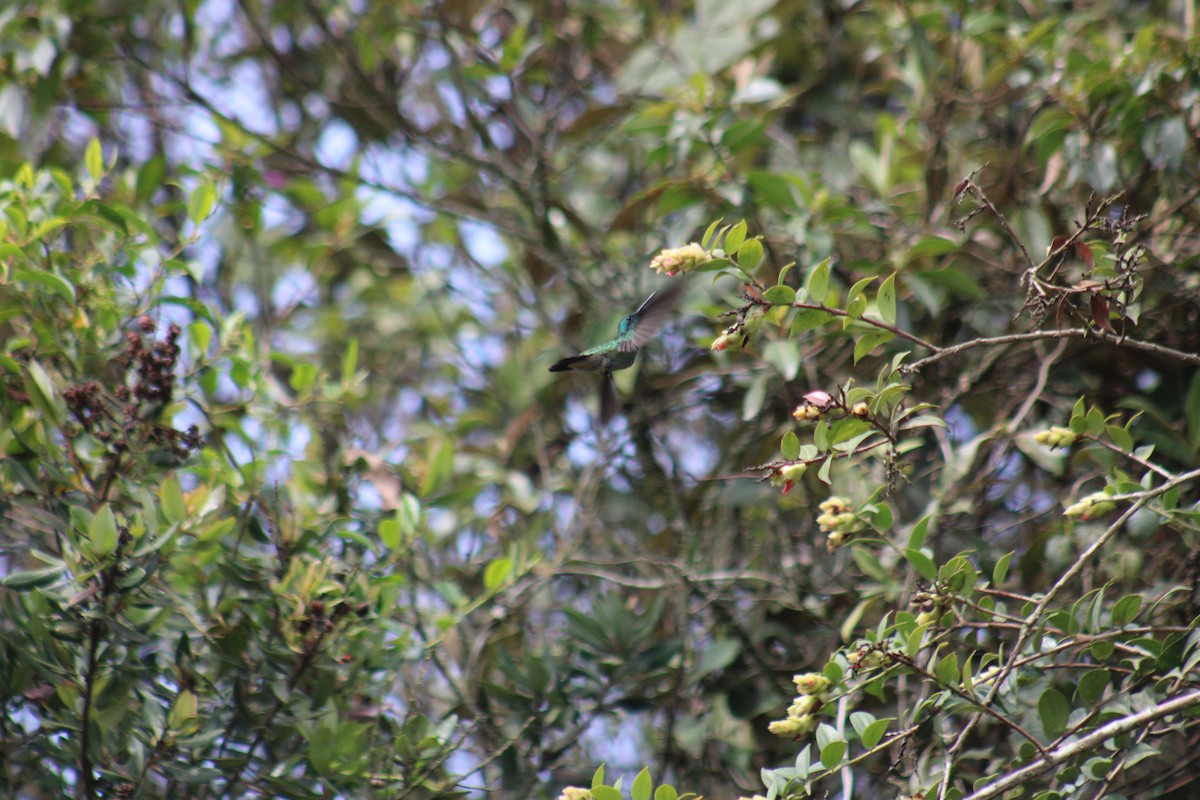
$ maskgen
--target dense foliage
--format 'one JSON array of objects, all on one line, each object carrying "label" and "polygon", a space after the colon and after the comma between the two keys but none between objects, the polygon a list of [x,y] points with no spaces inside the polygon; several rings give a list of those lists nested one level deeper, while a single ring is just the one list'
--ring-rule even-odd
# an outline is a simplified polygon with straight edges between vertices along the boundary
[{"label": "dense foliage", "polygon": [[[37,0],[0,8],[0,787],[9,797],[531,797],[671,799],[688,791],[712,797],[1144,797],[1195,793],[1200,681],[1200,58],[1193,3],[740,2],[648,3]],[[557,358],[611,338],[620,319],[673,281],[687,286],[675,319],[617,379],[625,413],[602,426],[594,376],[548,373]]]}]

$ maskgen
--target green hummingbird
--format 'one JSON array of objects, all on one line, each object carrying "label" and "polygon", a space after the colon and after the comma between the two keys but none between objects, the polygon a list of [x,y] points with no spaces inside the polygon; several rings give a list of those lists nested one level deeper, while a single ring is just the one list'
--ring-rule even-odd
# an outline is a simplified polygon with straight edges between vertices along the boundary
[{"label": "green hummingbird", "polygon": [[552,373],[574,370],[602,373],[601,402],[601,423],[607,423],[614,416],[619,405],[612,373],[633,366],[638,351],[664,327],[684,288],[682,282],[677,282],[666,289],[652,293],[636,311],[623,318],[619,324],[616,338],[586,350],[579,354],[561,359],[548,368]]}]

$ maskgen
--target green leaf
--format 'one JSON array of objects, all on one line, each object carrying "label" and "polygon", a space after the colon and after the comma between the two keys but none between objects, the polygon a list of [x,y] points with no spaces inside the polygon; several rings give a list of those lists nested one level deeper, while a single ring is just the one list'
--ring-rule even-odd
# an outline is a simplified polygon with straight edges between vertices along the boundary
[{"label": "green leaf", "polygon": [[73,308],[76,304],[76,292],[72,283],[66,279],[52,272],[36,270],[17,271],[12,274],[12,281],[20,283],[34,283],[49,289],[66,303]]},{"label": "green leaf", "polygon": [[1044,691],[1038,701],[1038,716],[1041,721],[1043,729],[1048,736],[1056,737],[1065,730],[1070,711],[1070,706],[1066,698],[1056,689],[1052,687]]},{"label": "green leaf", "polygon": [[429,497],[437,492],[453,472],[454,449],[453,444],[448,441],[441,444],[441,445],[429,460],[427,468],[419,489],[419,496],[424,497]]},{"label": "green leaf", "polygon": [[890,724],[893,718],[882,718],[874,721],[863,730],[861,734],[861,739],[864,746],[869,749],[873,748],[880,743]]},{"label": "green leaf", "polygon": [[386,518],[380,521],[378,530],[380,540],[384,546],[391,550],[399,549],[403,541],[402,531],[400,522],[394,518]]},{"label": "green leaf", "polygon": [[812,302],[823,305],[827,298],[829,289],[830,259],[826,258],[812,269],[806,283],[807,292]]},{"label": "green leaf", "polygon": [[57,582],[65,576],[64,565],[58,565],[25,571],[9,573],[0,579],[0,585],[19,591],[47,586]]},{"label": "green leaf", "polygon": [[905,649],[906,653],[910,658],[914,658],[919,654],[924,638],[925,634],[930,627],[930,623],[925,623],[918,626],[907,636]]},{"label": "green leaf", "polygon": [[907,543],[908,548],[915,551],[920,549],[924,544],[929,525],[934,515],[927,515],[919,520],[914,524]]},{"label": "green leaf", "polygon": [[1143,600],[1141,596],[1136,594],[1131,594],[1120,599],[1114,606],[1111,613],[1112,624],[1117,627],[1122,627],[1132,621],[1139,614]]},{"label": "green leaf", "polygon": [[1009,552],[1000,558],[997,562],[993,570],[992,577],[992,587],[1001,585],[1007,576],[1010,563],[1015,553]]},{"label": "green leaf", "polygon": [[289,377],[289,385],[297,392],[302,393],[310,389],[313,385],[319,373],[319,369],[316,364],[307,362],[301,362],[296,364]]},{"label": "green leaf", "polygon": [[920,239],[908,252],[906,261],[911,261],[928,256],[940,256],[960,250],[960,245],[952,240],[936,236],[930,236]]},{"label": "green leaf", "polygon": [[677,791],[672,785],[664,784],[658,787],[654,793],[654,800],[678,800],[679,796]]},{"label": "green leaf", "polygon": [[796,434],[792,431],[787,431],[782,438],[781,445],[781,452],[784,459],[790,460],[794,460],[798,458],[800,451],[800,442]]},{"label": "green leaf", "polygon": [[399,506],[396,511],[396,516],[401,526],[401,532],[406,538],[410,538],[419,532],[421,521],[421,511],[420,502],[416,496],[406,491],[401,497]]},{"label": "green leaf", "polygon": [[505,556],[492,560],[486,567],[483,574],[483,582],[485,590],[492,592],[500,588],[509,577],[513,569],[513,561]]},{"label": "green leaf", "polygon": [[188,690],[184,690],[177,696],[169,714],[167,720],[169,728],[176,730],[184,728],[196,718],[198,713],[198,698],[194,693]]},{"label": "green leaf", "polygon": [[738,252],[745,240],[747,232],[747,224],[743,219],[733,226],[725,238],[723,245],[724,252],[728,255],[732,255]]},{"label": "green leaf", "polygon": [[717,638],[703,650],[691,678],[697,680],[722,669],[732,663],[742,651],[742,646],[739,640],[731,638]]},{"label": "green leaf", "polygon": [[1101,699],[1110,681],[1110,674],[1107,669],[1097,668],[1088,671],[1081,676],[1077,686],[1078,697],[1085,704],[1090,705],[1094,704]]},{"label": "green leaf", "polygon": [[851,713],[850,718],[851,725],[859,736],[861,738],[863,732],[871,723],[875,721],[875,717],[870,713],[862,711],[856,711]]},{"label": "green leaf", "polygon": [[712,242],[713,236],[719,226],[723,220],[723,218],[718,218],[709,225],[704,234],[700,242],[702,248],[706,250],[710,249],[710,245]]},{"label": "green leaf", "polygon": [[817,475],[818,479],[827,485],[831,485],[831,481],[830,474],[833,462],[833,457],[827,457],[822,462],[818,470]]},{"label": "green leaf", "polygon": [[92,138],[86,147],[85,152],[85,164],[88,172],[93,181],[98,183],[103,178],[104,174],[103,156],[101,145],[98,139]]},{"label": "green leaf", "polygon": [[941,685],[949,687],[957,685],[960,675],[957,656],[956,653],[951,652],[942,658],[937,665],[935,669],[935,675]]},{"label": "green leaf", "polygon": [[796,291],[787,285],[776,285],[767,289],[763,294],[763,299],[775,306],[790,306],[796,299]]},{"label": "green leaf", "polygon": [[215,189],[211,183],[204,181],[195,188],[189,197],[187,207],[188,218],[197,226],[204,222],[211,214],[215,205],[216,195]]},{"label": "green leaf", "polygon": [[31,359],[24,366],[25,389],[34,407],[56,428],[61,428],[65,420],[65,412],[56,394],[52,381],[39,362],[35,359]]},{"label": "green leaf", "polygon": [[800,333],[817,328],[825,324],[834,319],[828,312],[818,309],[802,309],[795,316],[792,321],[790,328],[790,334],[794,336]]},{"label": "green leaf", "polygon": [[104,503],[96,512],[89,527],[88,536],[93,551],[98,555],[107,555],[115,550],[119,539],[119,532],[115,517],[108,503]]},{"label": "green leaf", "polygon": [[621,792],[618,790],[608,786],[592,786],[592,793],[594,800],[623,800]]},{"label": "green leaf", "polygon": [[170,524],[180,523],[187,515],[186,506],[179,481],[176,475],[172,473],[165,479],[159,492],[159,499],[164,518]]},{"label": "green leaf", "polygon": [[907,548],[902,552],[904,557],[924,580],[932,581],[937,578],[937,569],[931,559],[918,550]]},{"label": "green leaf", "polygon": [[594,772],[591,784],[591,788],[595,788],[604,785],[605,773],[605,766],[602,762]]},{"label": "green leaf", "polygon": [[1105,417],[1098,407],[1093,407],[1086,413],[1086,432],[1093,437],[1098,437],[1103,434],[1105,427]]},{"label": "green leaf", "polygon": [[161,187],[165,174],[166,165],[165,158],[160,155],[155,155],[143,164],[138,171],[135,187],[135,196],[138,201],[144,203],[149,201],[155,192]]},{"label": "green leaf", "polygon": [[864,298],[866,289],[877,280],[877,276],[869,276],[858,281],[853,284],[847,294],[846,299],[847,304],[853,303],[861,298]]},{"label": "green leaf", "polygon": [[739,266],[748,272],[752,272],[760,263],[763,255],[763,247],[761,242],[757,238],[748,240],[741,245],[737,252],[737,261]]},{"label": "green leaf", "polygon": [[897,273],[893,273],[882,283],[877,296],[877,307],[882,320],[889,324],[895,324],[897,317],[895,280]]},{"label": "green leaf", "polygon": [[348,381],[352,379],[357,369],[359,350],[359,340],[356,338],[351,338],[347,343],[342,359],[341,369],[342,381]]},{"label": "green leaf", "polygon": [[203,358],[207,353],[211,341],[212,333],[212,329],[206,322],[200,321],[195,321],[188,325],[189,341],[192,343],[193,351],[197,357]]},{"label": "green leaf", "polygon": [[761,371],[752,380],[743,397],[742,420],[747,421],[752,420],[759,414],[765,401],[768,375]]},{"label": "green leaf", "polygon": [[830,742],[821,748],[820,757],[820,761],[825,768],[832,770],[840,764],[847,750],[847,743],[844,741],[836,740]]},{"label": "green leaf", "polygon": [[637,775],[634,780],[631,789],[631,800],[651,800],[653,783],[651,777],[648,767],[644,767]]},{"label": "green leaf", "polygon": [[1120,449],[1128,453],[1132,451],[1134,447],[1133,439],[1125,428],[1113,425],[1106,425],[1105,429],[1105,433],[1113,444]]},{"label": "green leaf", "polygon": [[853,359],[856,364],[863,358],[870,354],[881,345],[895,338],[895,336],[892,332],[883,330],[879,330],[861,335],[855,345]]}]

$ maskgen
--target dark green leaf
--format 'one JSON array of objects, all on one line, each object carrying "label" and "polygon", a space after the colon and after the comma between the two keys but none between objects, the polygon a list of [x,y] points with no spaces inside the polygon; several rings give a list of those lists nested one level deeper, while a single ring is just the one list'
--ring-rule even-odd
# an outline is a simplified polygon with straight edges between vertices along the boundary
[{"label": "dark green leaf", "polygon": [[1070,707],[1066,698],[1054,688],[1048,688],[1043,692],[1038,701],[1038,715],[1044,730],[1048,736],[1056,737],[1065,730],[1070,711]]}]

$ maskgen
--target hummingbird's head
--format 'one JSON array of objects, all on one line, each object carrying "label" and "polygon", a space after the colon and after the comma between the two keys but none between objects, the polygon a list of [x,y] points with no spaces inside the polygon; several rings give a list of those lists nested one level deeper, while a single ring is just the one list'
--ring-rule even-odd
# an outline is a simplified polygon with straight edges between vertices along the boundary
[{"label": "hummingbird's head", "polygon": [[618,335],[622,335],[626,334],[632,330],[637,320],[637,314],[635,313],[625,316],[620,322],[618,328]]}]

